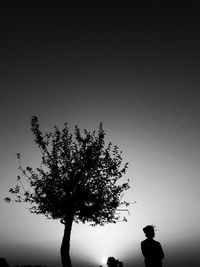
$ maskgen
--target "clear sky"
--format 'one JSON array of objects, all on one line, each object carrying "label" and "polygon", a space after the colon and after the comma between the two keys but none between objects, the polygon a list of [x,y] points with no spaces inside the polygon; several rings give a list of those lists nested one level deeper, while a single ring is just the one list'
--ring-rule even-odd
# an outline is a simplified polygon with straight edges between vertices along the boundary
[{"label": "clear sky", "polygon": [[143,266],[143,258],[140,251],[140,243],[144,238],[142,228],[149,223],[157,226],[156,239],[161,242],[166,256],[165,267],[197,267],[200,263],[200,215],[200,163],[200,75],[200,5],[191,0],[189,5],[183,4],[160,5],[156,4],[124,6],[108,4],[102,5],[51,5],[42,0],[43,4],[36,6],[31,2],[26,6],[18,4],[2,6],[3,13],[1,26],[0,59],[0,121],[1,125],[0,138],[0,208],[1,212],[0,229],[0,257],[5,257],[10,264],[44,264],[54,267],[61,267],[59,251],[64,227],[57,221],[51,221],[42,216],[30,214],[26,206],[14,204],[8,204],[3,201],[10,187],[15,185],[18,172],[16,153],[21,152],[23,163],[36,166],[39,161],[39,154],[30,130],[30,119],[32,115],[38,115],[43,131],[51,130],[54,125],[61,127],[67,121],[72,132],[76,124],[89,130],[97,130],[99,122],[103,122],[106,133],[106,140],[118,145],[123,151],[124,162],[130,162],[127,175],[130,179],[131,188],[127,194],[128,200],[138,202],[131,206],[127,222],[95,228],[80,224],[74,224],[72,232],[71,249],[72,261],[75,267],[101,265],[107,256],[113,256],[123,261],[126,267],[135,266]]}]

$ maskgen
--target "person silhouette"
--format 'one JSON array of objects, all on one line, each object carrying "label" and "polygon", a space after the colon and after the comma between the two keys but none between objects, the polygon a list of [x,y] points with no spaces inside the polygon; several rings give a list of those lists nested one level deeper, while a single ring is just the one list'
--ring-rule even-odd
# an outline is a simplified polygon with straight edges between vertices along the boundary
[{"label": "person silhouette", "polygon": [[123,267],[123,262],[121,261],[118,262],[118,267]]},{"label": "person silhouette", "polygon": [[107,266],[110,267],[117,267],[118,266],[118,262],[120,262],[113,257],[108,257],[107,262]]},{"label": "person silhouette", "polygon": [[161,244],[153,239],[155,235],[154,229],[155,227],[151,225],[147,225],[147,226],[143,228],[143,233],[144,231],[145,235],[147,238],[141,242],[141,250],[144,257],[145,266],[148,267],[162,267],[162,261],[164,258],[164,253]]}]

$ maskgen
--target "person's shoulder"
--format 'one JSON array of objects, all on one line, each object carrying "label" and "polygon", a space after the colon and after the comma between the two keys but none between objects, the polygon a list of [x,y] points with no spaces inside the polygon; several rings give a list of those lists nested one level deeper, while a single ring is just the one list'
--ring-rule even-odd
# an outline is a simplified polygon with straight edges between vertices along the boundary
[{"label": "person's shoulder", "polygon": [[158,245],[160,245],[160,242],[155,240],[154,239],[154,243]]},{"label": "person's shoulder", "polygon": [[141,244],[145,244],[147,241],[147,239],[146,239],[142,241]]}]

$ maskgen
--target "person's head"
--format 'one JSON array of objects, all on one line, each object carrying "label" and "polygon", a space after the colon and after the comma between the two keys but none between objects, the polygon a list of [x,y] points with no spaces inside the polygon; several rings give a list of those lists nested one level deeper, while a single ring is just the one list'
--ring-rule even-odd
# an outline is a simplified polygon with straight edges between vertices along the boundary
[{"label": "person's head", "polygon": [[108,267],[112,267],[116,266],[116,259],[113,257],[108,257],[107,262]]},{"label": "person's head", "polygon": [[147,225],[147,226],[143,228],[143,232],[144,232],[146,237],[149,238],[154,238],[155,234],[154,228],[156,228],[152,225]]}]

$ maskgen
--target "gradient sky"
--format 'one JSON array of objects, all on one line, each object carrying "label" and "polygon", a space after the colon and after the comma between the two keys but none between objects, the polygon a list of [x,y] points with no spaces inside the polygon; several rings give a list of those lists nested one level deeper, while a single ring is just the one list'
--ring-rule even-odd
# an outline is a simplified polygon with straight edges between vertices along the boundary
[{"label": "gradient sky", "polygon": [[64,227],[57,221],[46,220],[43,216],[30,214],[26,205],[8,204],[3,201],[10,187],[15,185],[18,172],[16,153],[21,152],[24,164],[36,166],[39,161],[39,154],[30,130],[30,119],[32,115],[38,115],[43,131],[51,130],[54,125],[61,127],[67,121],[72,132],[75,125],[91,130],[97,129],[99,122],[103,122],[106,133],[106,140],[118,145],[123,151],[124,162],[130,162],[127,175],[130,179],[131,188],[127,194],[127,200],[138,202],[131,206],[127,222],[95,228],[80,224],[74,224],[72,232],[71,254],[74,267],[101,265],[103,260],[109,256],[113,256],[123,261],[126,267],[134,266],[143,267],[143,258],[140,251],[140,243],[144,238],[142,228],[149,223],[157,226],[156,239],[161,242],[166,256],[165,267],[197,267],[200,263],[200,163],[200,74],[200,5],[193,0],[187,5],[182,4],[160,5],[156,4],[124,6],[108,4],[102,5],[51,5],[44,1],[36,7],[28,1],[27,5],[11,5],[2,6],[3,13],[1,26],[0,59],[0,108],[1,112],[0,151],[0,208],[1,212],[0,229],[0,257],[5,257],[10,264],[44,264],[54,267],[61,267],[59,251]]}]

